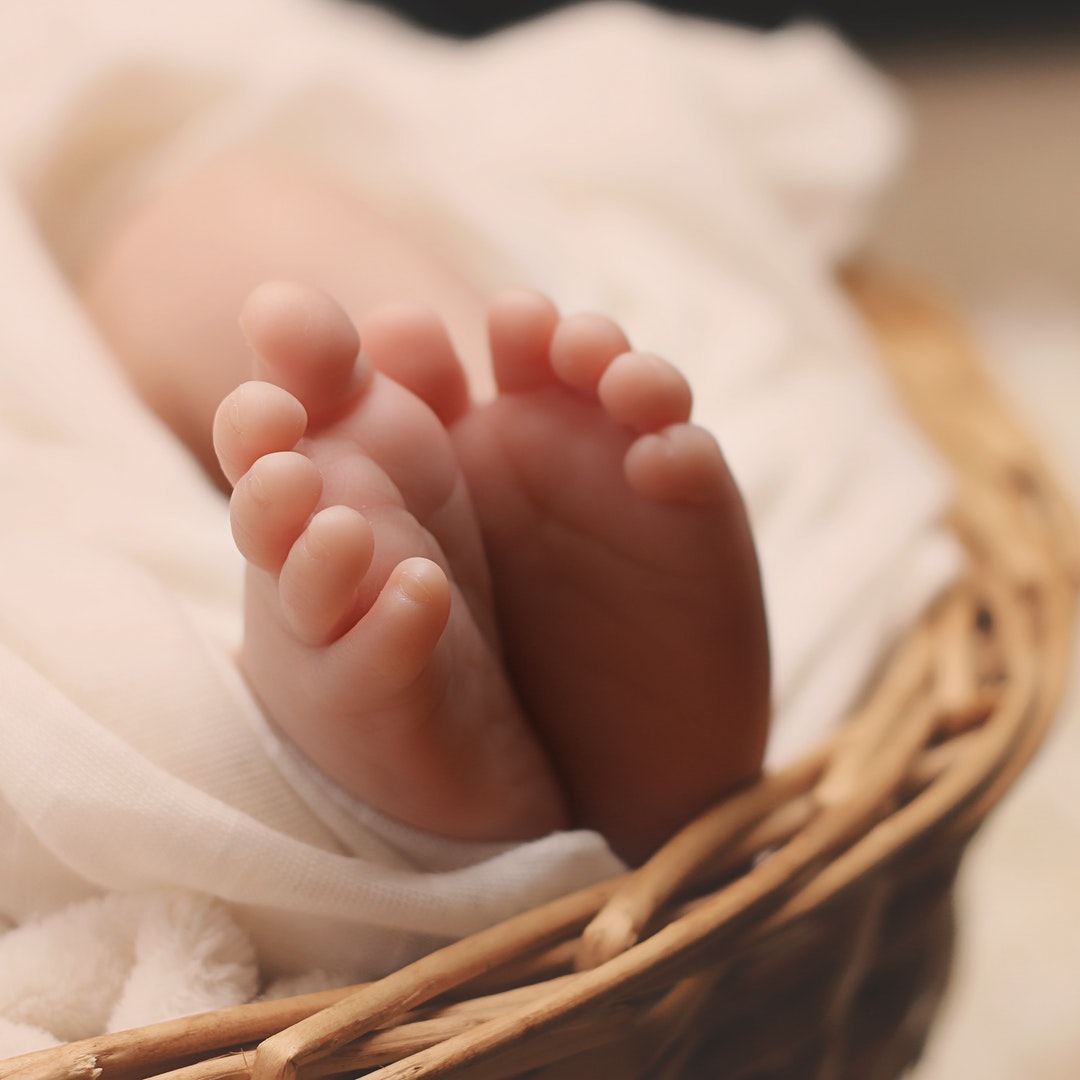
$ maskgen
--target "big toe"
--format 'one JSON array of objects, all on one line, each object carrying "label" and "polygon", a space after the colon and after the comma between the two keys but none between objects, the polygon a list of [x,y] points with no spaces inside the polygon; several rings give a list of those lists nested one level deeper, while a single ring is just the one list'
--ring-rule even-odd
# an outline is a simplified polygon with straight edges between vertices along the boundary
[{"label": "big toe", "polygon": [[551,339],[559,320],[558,312],[552,301],[542,294],[530,290],[519,289],[505,291],[493,300],[488,310],[488,332],[494,378],[501,393],[529,392],[554,384],[557,380],[551,369],[549,351]]},{"label": "big toe", "polygon": [[454,422],[469,408],[470,398],[465,374],[445,326],[435,313],[423,307],[407,304],[385,305],[369,313],[361,322],[365,352],[376,368],[423,400],[446,426]]},{"label": "big toe", "polygon": [[348,409],[370,381],[373,371],[360,354],[359,334],[342,308],[328,295],[312,287],[291,282],[271,281],[258,286],[248,297],[241,314],[241,327],[256,355],[256,371],[259,376],[287,390],[302,403],[311,422],[317,424],[330,420]]}]

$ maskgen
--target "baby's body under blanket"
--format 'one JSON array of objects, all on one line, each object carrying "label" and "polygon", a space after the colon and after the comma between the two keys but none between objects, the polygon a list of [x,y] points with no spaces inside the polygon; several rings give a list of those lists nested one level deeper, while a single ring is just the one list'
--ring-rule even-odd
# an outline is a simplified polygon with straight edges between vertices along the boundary
[{"label": "baby's body under blanket", "polygon": [[452,843],[399,827],[335,791],[272,735],[232,661],[240,634],[241,563],[229,540],[226,502],[129,390],[83,314],[71,283],[104,238],[142,198],[222,152],[248,148],[290,156],[329,171],[379,206],[457,251],[482,285],[530,284],[547,290],[564,309],[598,308],[623,321],[633,340],[680,363],[695,386],[697,419],[716,432],[747,497],[761,552],[774,654],[776,719],[770,762],[791,759],[842,714],[888,646],[956,572],[957,554],[941,523],[949,481],[878,381],[869,345],[834,283],[835,267],[858,246],[871,205],[899,157],[903,124],[886,88],[825,31],[802,27],[769,36],[662,16],[625,4],[591,5],[467,46],[428,39],[371,10],[319,0],[230,0],[178,5],[162,0],[45,0],[0,11],[0,743],[0,1053],[247,999],[278,977],[275,990],[378,975],[439,943],[620,869],[598,836],[569,832],[517,847]]}]

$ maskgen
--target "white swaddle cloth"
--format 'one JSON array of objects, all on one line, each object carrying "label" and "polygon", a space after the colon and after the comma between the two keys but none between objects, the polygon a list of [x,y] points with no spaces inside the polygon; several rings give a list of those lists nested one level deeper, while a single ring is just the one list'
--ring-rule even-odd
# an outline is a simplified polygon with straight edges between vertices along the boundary
[{"label": "white swaddle cloth", "polygon": [[231,0],[179,5],[162,0],[44,0],[0,8],[0,919],[0,1053],[245,1000],[257,992],[379,975],[435,945],[620,869],[597,835],[573,831],[521,846],[458,844],[396,826],[340,794],[273,737],[231,660],[240,635],[241,562],[228,537],[227,505],[168,432],[136,400],[82,313],[70,279],[137,199],[226,149],[260,146],[308,160],[457,250],[481,284],[534,284],[567,309],[598,308],[623,322],[635,342],[673,358],[695,385],[697,419],[716,432],[745,493],[759,540],[774,653],[776,717],[770,761],[789,760],[843,713],[893,640],[954,574],[958,556],[940,521],[949,483],[878,381],[867,341],[832,281],[837,262],[858,244],[869,208],[899,155],[903,126],[887,90],[828,33],[807,27],[768,36],[658,15],[628,4],[591,5],[470,45],[433,40],[368,9],[320,0]]}]

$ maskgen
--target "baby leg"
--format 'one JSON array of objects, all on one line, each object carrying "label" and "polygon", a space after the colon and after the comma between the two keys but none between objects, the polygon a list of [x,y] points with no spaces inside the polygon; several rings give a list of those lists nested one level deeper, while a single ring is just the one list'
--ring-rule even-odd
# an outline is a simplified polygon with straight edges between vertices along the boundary
[{"label": "baby leg", "polygon": [[[215,441],[222,469],[234,485],[231,514],[237,544],[249,562],[242,667],[272,722],[329,777],[373,806],[409,824],[461,838],[499,840],[539,836],[564,823],[563,799],[538,741],[523,719],[502,668],[491,607],[490,586],[472,507],[447,434],[427,404],[374,370],[359,356],[356,332],[341,310],[321,293],[273,283],[255,291],[243,318],[265,381],[245,384],[225,399],[215,420]],[[438,338],[414,347],[442,348]]]},{"label": "baby leg", "polygon": [[467,352],[483,351],[483,300],[452,264],[400,222],[386,217],[354,192],[318,172],[271,157],[234,156],[221,159],[163,191],[133,213],[81,275],[81,291],[88,310],[140,394],[215,478],[220,480],[211,442],[212,419],[219,402],[250,374],[250,353],[235,321],[246,296],[263,281],[283,279],[310,283],[333,295],[357,323],[374,308],[390,301],[415,299],[438,311]]}]

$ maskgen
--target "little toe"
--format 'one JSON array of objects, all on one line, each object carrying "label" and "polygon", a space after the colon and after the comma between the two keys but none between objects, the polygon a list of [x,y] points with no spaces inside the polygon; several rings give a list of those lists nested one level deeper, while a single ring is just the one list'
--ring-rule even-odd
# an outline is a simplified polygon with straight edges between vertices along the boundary
[{"label": "little toe", "polygon": [[260,568],[274,573],[278,572],[317,505],[322,492],[322,477],[312,461],[297,452],[280,452],[262,457],[240,478],[234,489],[230,505],[232,531],[238,549],[248,562]]},{"label": "little toe", "polygon": [[291,548],[282,568],[279,583],[282,610],[293,632],[300,641],[311,646],[326,645],[340,637],[355,620],[359,582],[370,567],[374,551],[374,533],[367,519],[353,509],[339,505],[326,508],[315,515]]},{"label": "little toe", "polygon": [[689,384],[678,369],[661,358],[648,353],[628,352],[615,357],[602,375],[597,386],[598,398],[611,417],[624,426],[639,432],[657,431],[668,426],[688,422],[691,413],[692,395]]},{"label": "little toe", "polygon": [[558,378],[565,384],[591,396],[595,394],[601,378],[616,357],[630,351],[630,344],[620,327],[608,317],[589,313],[582,313],[564,318],[555,329],[550,342],[550,364]]},{"label": "little toe", "polygon": [[418,682],[430,670],[430,661],[449,619],[451,606],[450,585],[445,573],[435,562],[422,557],[412,557],[401,562],[392,572],[370,609],[339,641],[337,647],[347,667],[368,672],[364,695],[373,703],[381,697],[384,704],[396,703],[402,693],[423,694]]},{"label": "little toe", "polygon": [[432,311],[422,307],[402,304],[382,307],[369,314],[362,322],[362,339],[367,356],[376,368],[413,393],[428,405],[444,425],[449,426],[469,408],[470,400],[466,377],[444,324]]},{"label": "little toe", "polygon": [[512,290],[501,294],[491,303],[488,313],[488,331],[494,379],[498,388],[503,393],[529,392],[553,384],[556,380],[550,364],[549,348],[559,317],[554,304],[542,294],[528,290]]},{"label": "little toe", "polygon": [[305,408],[312,423],[321,424],[335,419],[347,410],[370,383],[372,368],[360,355],[360,342],[356,329],[342,308],[329,296],[315,288],[287,282],[267,282],[255,289],[246,301],[241,316],[241,326],[256,355],[259,375],[292,393]]},{"label": "little toe", "polygon": [[303,435],[307,424],[306,412],[298,400],[287,391],[270,383],[252,381],[239,386],[223,400],[215,415],[213,429],[214,446],[223,472],[231,484],[235,484],[251,467],[257,459],[267,454],[293,449]]},{"label": "little toe", "polygon": [[636,440],[628,449],[624,464],[628,484],[641,495],[659,501],[706,505],[718,503],[731,490],[732,484],[723,456],[715,439],[704,429],[692,424],[675,424],[656,432],[647,434]]}]

